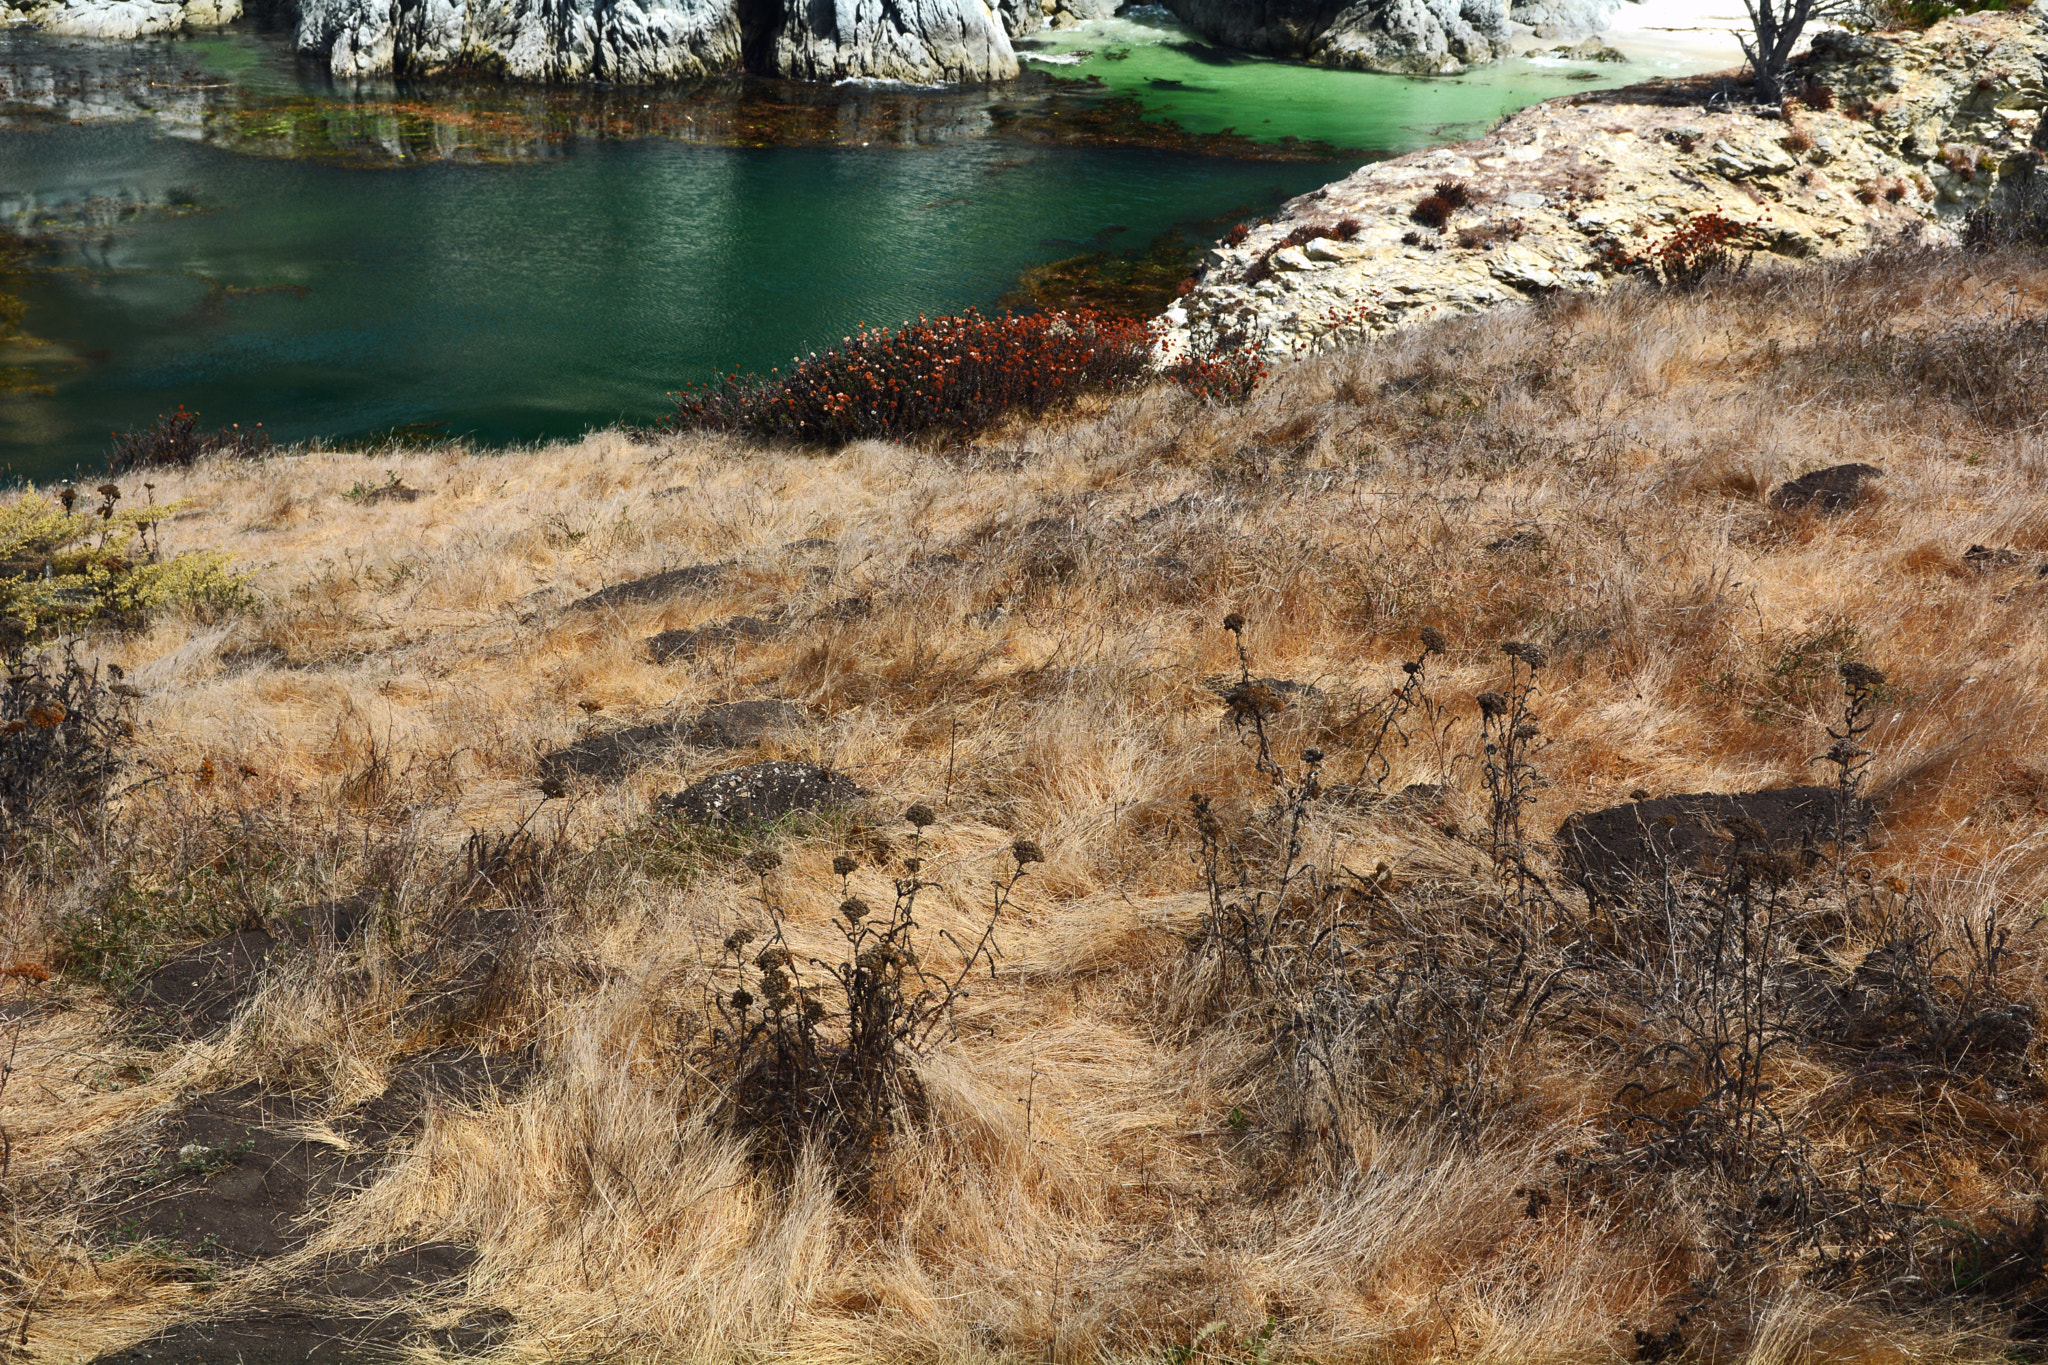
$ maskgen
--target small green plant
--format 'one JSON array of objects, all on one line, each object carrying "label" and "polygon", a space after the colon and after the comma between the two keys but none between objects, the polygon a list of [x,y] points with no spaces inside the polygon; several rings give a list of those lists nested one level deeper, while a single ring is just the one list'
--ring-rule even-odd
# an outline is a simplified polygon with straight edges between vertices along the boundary
[{"label": "small green plant", "polygon": [[[1861,631],[1852,623],[1838,621],[1779,645],[1777,655],[1756,674],[1738,667],[1725,669],[1697,684],[1703,693],[1726,697],[1738,704],[1754,724],[1767,725],[1807,722],[1827,701],[1842,668],[1852,664],[1865,647]],[[1866,704],[1905,704],[1912,699],[1911,691],[1881,680],[1870,688]]]},{"label": "small green plant", "polygon": [[205,1180],[237,1165],[256,1148],[252,1137],[239,1142],[215,1147],[192,1141],[174,1151],[165,1151],[148,1167],[134,1177],[137,1184],[154,1187],[182,1178]]},{"label": "small green plant", "polygon": [[1227,1330],[1227,1324],[1219,1320],[1206,1325],[1186,1344],[1169,1346],[1161,1354],[1162,1365],[1256,1365],[1269,1365],[1273,1361],[1272,1348],[1279,1324],[1277,1315],[1269,1314],[1263,1325],[1255,1331],[1247,1334],[1233,1347],[1220,1343],[1211,1346],[1212,1341]]}]

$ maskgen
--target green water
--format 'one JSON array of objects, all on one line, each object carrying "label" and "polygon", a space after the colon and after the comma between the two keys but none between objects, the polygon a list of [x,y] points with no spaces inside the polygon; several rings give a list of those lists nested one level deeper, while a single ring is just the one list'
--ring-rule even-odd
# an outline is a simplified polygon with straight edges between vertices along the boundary
[{"label": "green water", "polygon": [[[1100,82],[1060,87],[1041,78],[996,91],[814,90],[734,80],[669,91],[336,91],[298,71],[275,38],[244,31],[183,43],[104,45],[0,34],[0,225],[39,236],[33,270],[5,285],[26,302],[29,342],[5,348],[0,363],[28,365],[47,392],[0,395],[0,460],[11,477],[47,478],[98,463],[110,436],[183,403],[210,424],[262,424],[277,440],[356,436],[416,424],[499,444],[657,418],[670,391],[733,369],[763,370],[869,323],[998,303],[1031,267],[1101,249],[1137,248],[1176,227],[1198,240],[1377,157],[1466,135],[1527,101],[1589,84],[1525,62],[1459,80],[1373,77],[1221,57],[1166,21],[1137,17],[1046,36],[1034,57],[1091,56],[1035,66]],[[1259,159],[1240,143],[1189,138],[1229,127],[1287,152],[1289,136],[1356,149],[1339,160]],[[1094,117],[1108,93],[1136,96],[1145,116]],[[1600,70],[1606,84],[1643,70]]]},{"label": "green water", "polygon": [[1729,63],[1642,49],[1627,63],[1614,64],[1517,57],[1454,77],[1406,77],[1324,69],[1233,54],[1195,38],[1159,6],[1147,6],[1068,30],[1042,33],[1023,44],[1027,66],[1061,76],[1098,79],[1109,89],[1139,97],[1150,113],[1202,134],[1227,129],[1262,139],[1293,137],[1392,154],[1479,136],[1501,117],[1542,99],[1669,75],[1690,74]]}]

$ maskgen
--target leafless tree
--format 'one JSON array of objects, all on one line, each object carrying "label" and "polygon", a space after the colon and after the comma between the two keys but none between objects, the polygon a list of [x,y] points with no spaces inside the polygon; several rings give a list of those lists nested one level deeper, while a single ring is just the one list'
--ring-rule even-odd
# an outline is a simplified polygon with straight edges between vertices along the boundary
[{"label": "leafless tree", "polygon": [[1783,99],[1786,70],[1800,37],[1811,22],[1848,21],[1864,14],[1864,0],[1743,0],[1749,19],[1749,32],[1737,35],[1752,69],[1759,98],[1773,102]]}]

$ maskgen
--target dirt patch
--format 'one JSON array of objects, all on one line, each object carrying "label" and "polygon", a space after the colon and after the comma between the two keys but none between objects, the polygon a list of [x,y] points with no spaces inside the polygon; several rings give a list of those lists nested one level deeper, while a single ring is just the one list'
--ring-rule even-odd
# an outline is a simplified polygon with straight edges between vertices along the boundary
[{"label": "dirt patch", "polygon": [[663,807],[692,823],[746,824],[770,822],[796,812],[851,804],[866,793],[849,777],[809,763],[774,761],[715,775],[663,800]]},{"label": "dirt patch", "polygon": [[543,756],[540,767],[544,776],[579,775],[615,779],[638,767],[657,761],[678,745],[719,752],[746,748],[770,734],[802,728],[807,719],[801,708],[779,700],[752,700],[715,705],[681,721],[633,727],[590,736]]},{"label": "dirt patch", "polygon": [[231,934],[180,952],[141,979],[128,993],[125,1001],[143,1033],[192,1040],[209,1035],[227,1024],[258,990],[279,941],[265,930],[250,930]]},{"label": "dirt patch", "polygon": [[738,616],[692,629],[664,631],[648,638],[645,643],[654,662],[662,664],[693,658],[702,651],[719,648],[744,640],[757,640],[772,637],[782,629],[777,622],[764,617]]},{"label": "dirt patch", "polygon": [[1560,826],[1555,839],[1567,873],[1592,894],[1624,894],[1635,886],[1658,882],[1667,868],[1717,875],[1740,868],[1774,877],[1794,874],[1816,861],[1822,845],[1834,841],[1841,816],[1849,837],[1861,837],[1874,813],[1868,801],[1857,801],[1844,813],[1834,787],[1803,786],[1733,794],[1698,793],[1665,797],[1572,815]]},{"label": "dirt patch", "polygon": [[333,1118],[328,1129],[312,1126],[319,1115],[310,1101],[252,1083],[198,1098],[160,1130],[143,1165],[100,1210],[95,1225],[117,1242],[163,1242],[194,1258],[231,1266],[282,1254],[303,1244],[313,1230],[302,1222],[307,1211],[342,1188],[358,1185],[371,1176],[395,1141],[410,1132],[430,1105],[471,1105],[517,1090],[533,1072],[531,1059],[521,1055],[490,1057],[469,1049],[444,1049],[409,1059],[396,1070],[383,1094],[352,1115]]},{"label": "dirt patch", "polygon": [[292,1292],[337,1302],[381,1301],[459,1287],[478,1258],[474,1249],[452,1243],[427,1243],[384,1255],[333,1257],[295,1287]]},{"label": "dirt patch", "polygon": [[507,1335],[515,1319],[502,1309],[484,1309],[467,1314],[452,1324],[431,1328],[405,1311],[334,1314],[283,1307],[262,1307],[233,1319],[181,1324],[132,1347],[98,1357],[92,1365],[393,1365],[416,1358],[421,1348],[460,1357],[487,1351]]},{"label": "dirt patch", "polygon": [[179,951],[147,974],[126,995],[124,1002],[132,1013],[136,1030],[146,1038],[197,1040],[220,1030],[259,991],[278,952],[319,942],[345,946],[357,937],[375,906],[365,897],[353,897],[313,904],[277,917],[275,933],[264,929],[241,930]]},{"label": "dirt patch", "polygon": [[733,571],[734,566],[728,562],[698,564],[675,569],[605,587],[570,604],[569,610],[600,610],[662,601],[717,585]]},{"label": "dirt patch", "polygon": [[1883,475],[1883,470],[1867,464],[1854,463],[1834,466],[1812,472],[1783,484],[1771,493],[1768,504],[1780,510],[1810,509],[1827,514],[1839,513],[1853,507],[1865,498],[1869,481]]}]

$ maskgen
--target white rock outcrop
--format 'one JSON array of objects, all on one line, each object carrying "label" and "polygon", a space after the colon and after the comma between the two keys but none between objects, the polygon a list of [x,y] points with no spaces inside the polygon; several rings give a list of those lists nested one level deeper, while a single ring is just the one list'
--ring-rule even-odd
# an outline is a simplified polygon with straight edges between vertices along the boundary
[{"label": "white rock outcrop", "polygon": [[26,24],[64,35],[116,40],[127,40],[186,29],[217,27],[242,17],[242,0],[25,0],[0,0],[0,25]]},{"label": "white rock outcrop", "polygon": [[1233,48],[1346,69],[1419,74],[1451,74],[1499,60],[1508,53],[1507,0],[1165,0],[1168,9],[1200,34]]},{"label": "white rock outcrop", "polygon": [[[1780,109],[1705,108],[1706,96],[1731,82],[1707,77],[1547,101],[1508,118],[1483,140],[1379,162],[1287,204],[1277,218],[1210,252],[1196,286],[1161,318],[1168,351],[1221,352],[1249,345],[1269,357],[1310,353],[1343,339],[1530,300],[1557,290],[1599,291],[1627,272],[1629,261],[1657,261],[1677,234],[1715,219],[1740,229],[1738,250],[1798,260],[1853,253],[1904,233],[1948,230],[1962,216],[2048,170],[2048,12],[2039,8],[1956,17],[1917,34],[1822,33],[1792,82],[1808,98]],[[1418,220],[1438,216],[1417,206],[1445,182],[1456,182],[1469,203],[1453,209],[1440,229]]]},{"label": "white rock outcrop", "polygon": [[652,83],[746,69],[814,80],[869,79],[915,82],[975,82],[1008,79],[1019,69],[1002,21],[983,0],[299,0],[298,49],[345,79],[459,72],[500,74],[520,80]]}]

